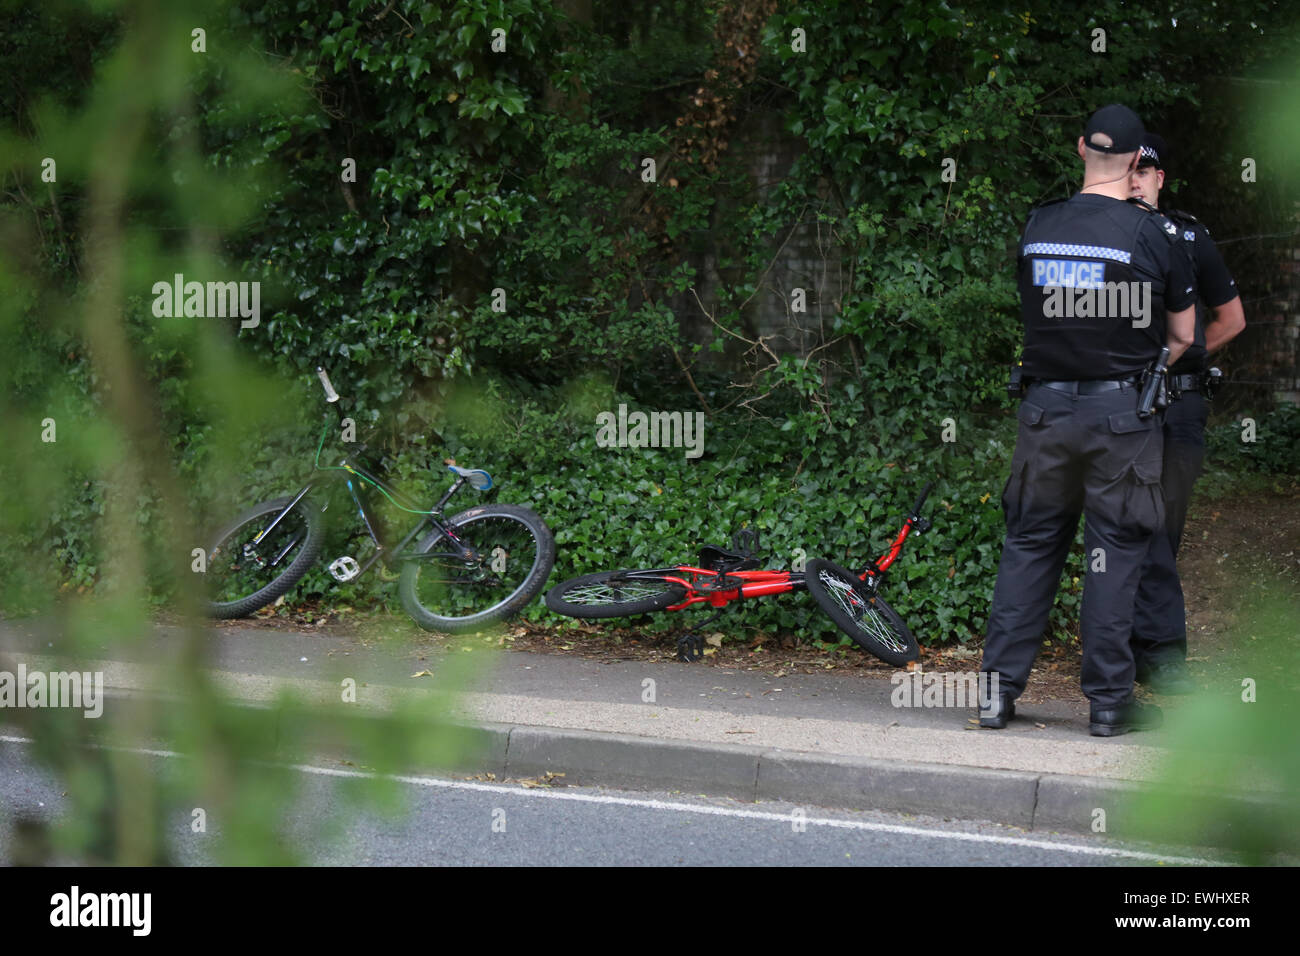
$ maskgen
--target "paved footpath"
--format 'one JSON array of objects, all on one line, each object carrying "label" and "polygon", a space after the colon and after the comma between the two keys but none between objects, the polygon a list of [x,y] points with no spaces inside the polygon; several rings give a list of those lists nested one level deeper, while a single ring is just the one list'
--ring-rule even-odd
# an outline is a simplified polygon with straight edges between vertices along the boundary
[{"label": "paved footpath", "polygon": [[[970,707],[894,707],[890,681],[857,674],[791,674],[775,678],[769,673],[678,661],[590,660],[558,654],[499,651],[472,655],[480,665],[468,689],[440,701],[453,721],[476,727],[482,751],[459,769],[516,777],[563,772],[565,783],[722,794],[747,799],[779,799],[830,807],[902,811],[999,822],[1031,829],[1088,832],[1099,806],[1120,822],[1125,801],[1156,775],[1169,743],[1168,729],[1107,739],[1087,735],[1087,703],[1054,701],[1018,706],[1018,718],[1004,731],[979,730]],[[318,706],[340,708],[340,681],[351,677],[359,689],[351,713],[381,713],[405,701],[437,697],[444,653],[458,654],[474,640],[456,641],[446,653],[406,640],[369,641],[358,638],[234,626],[215,629],[208,646],[210,672],[235,699],[265,706],[286,689]],[[177,630],[161,627],[130,649],[102,647],[76,669],[103,671],[114,700],[166,693],[166,668],[181,644]],[[0,622],[0,669],[69,669],[55,630],[24,622]],[[1206,782],[1213,783],[1212,760],[1207,760]],[[1179,700],[1166,713],[1175,722]]]}]

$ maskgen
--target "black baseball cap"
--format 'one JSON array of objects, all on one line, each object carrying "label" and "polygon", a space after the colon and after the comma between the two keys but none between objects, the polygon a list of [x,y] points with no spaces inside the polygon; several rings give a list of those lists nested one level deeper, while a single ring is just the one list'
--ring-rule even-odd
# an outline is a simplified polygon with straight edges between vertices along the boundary
[{"label": "black baseball cap", "polygon": [[[1141,145],[1145,130],[1141,120],[1131,109],[1120,104],[1110,104],[1095,111],[1088,121],[1083,137],[1085,144],[1091,149],[1110,154],[1123,154],[1137,152]],[[1100,132],[1110,139],[1112,145],[1106,146],[1093,142],[1093,137]]]},{"label": "black baseball cap", "polygon": [[1168,150],[1166,142],[1159,134],[1152,132],[1146,132],[1142,139],[1138,168],[1154,167],[1163,170],[1168,157]]}]

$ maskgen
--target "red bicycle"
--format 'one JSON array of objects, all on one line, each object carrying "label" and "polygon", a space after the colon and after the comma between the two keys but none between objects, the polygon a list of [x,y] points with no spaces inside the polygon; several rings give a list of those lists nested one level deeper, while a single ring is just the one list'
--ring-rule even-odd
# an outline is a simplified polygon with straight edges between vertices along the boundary
[{"label": "red bicycle", "polygon": [[[919,657],[918,643],[902,618],[877,594],[885,574],[899,555],[909,534],[928,531],[931,523],[919,514],[933,484],[926,485],[886,553],[855,573],[825,559],[809,559],[802,571],[759,570],[757,531],[748,528],[733,535],[730,549],[707,545],[701,549],[698,565],[682,565],[653,569],[627,569],[584,575],[562,582],[549,590],[544,601],[552,611],[577,618],[607,618],[639,615],[663,610],[676,611],[704,602],[719,610],[734,601],[807,589],[832,620],[858,645],[891,665],[900,666]],[[677,638],[677,658],[689,662],[702,658],[704,642],[699,630],[722,615],[721,609]]]}]

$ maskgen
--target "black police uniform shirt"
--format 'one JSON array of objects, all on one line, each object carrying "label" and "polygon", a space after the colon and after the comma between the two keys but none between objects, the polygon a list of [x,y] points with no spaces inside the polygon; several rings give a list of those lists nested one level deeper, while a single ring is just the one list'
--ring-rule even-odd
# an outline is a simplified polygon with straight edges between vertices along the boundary
[{"label": "black police uniform shirt", "polygon": [[1179,229],[1180,239],[1191,247],[1197,290],[1195,341],[1170,369],[1176,374],[1188,374],[1203,370],[1207,366],[1208,354],[1206,347],[1205,327],[1209,319],[1208,310],[1224,305],[1239,294],[1233,278],[1206,227],[1188,213],[1164,209],[1160,211],[1175,222]]},{"label": "black police uniform shirt", "polygon": [[1160,214],[1119,199],[1080,192],[1068,199],[1048,203],[1032,210],[1021,237],[1018,276],[1024,334],[1022,358],[1024,376],[1041,380],[1098,380],[1131,378],[1147,367],[1167,340],[1166,310],[1181,311],[1195,303],[1195,280],[1187,248],[1177,248],[1176,225]]}]

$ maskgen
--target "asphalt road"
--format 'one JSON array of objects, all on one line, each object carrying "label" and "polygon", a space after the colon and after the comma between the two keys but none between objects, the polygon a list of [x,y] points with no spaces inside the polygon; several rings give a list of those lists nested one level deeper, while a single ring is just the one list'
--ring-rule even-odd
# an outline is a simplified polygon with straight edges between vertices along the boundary
[{"label": "asphalt road", "polygon": [[[369,774],[323,759],[314,764],[266,769],[274,784],[296,794],[281,831],[302,862],[319,865],[670,866],[1119,866],[1190,865],[1209,862],[1203,854],[1126,844],[1103,837],[1032,835],[1013,828],[876,812],[837,811],[779,803],[751,803],[679,793],[631,793],[582,787],[526,787],[518,783],[427,777],[399,777],[396,813],[356,809]],[[13,819],[20,816],[58,824],[67,802],[50,776],[33,762],[30,745],[11,736],[0,741],[0,859],[11,863]],[[188,811],[170,821],[176,863],[202,865],[221,862],[222,821],[209,817],[205,833],[193,833]],[[150,772],[163,776],[178,770],[182,756],[149,755]]]}]

